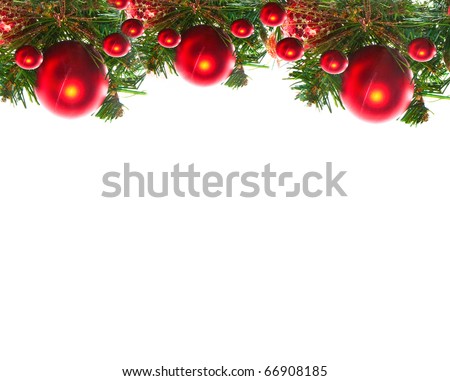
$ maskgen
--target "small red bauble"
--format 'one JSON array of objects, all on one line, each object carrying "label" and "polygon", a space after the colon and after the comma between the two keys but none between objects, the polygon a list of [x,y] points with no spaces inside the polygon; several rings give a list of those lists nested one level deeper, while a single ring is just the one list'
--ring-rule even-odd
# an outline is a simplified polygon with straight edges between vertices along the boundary
[{"label": "small red bauble", "polygon": [[348,59],[344,54],[339,51],[335,50],[331,50],[326,52],[321,56],[320,63],[322,69],[326,72],[330,74],[342,74],[347,68],[349,63]]},{"label": "small red bauble", "polygon": [[17,65],[23,69],[28,70],[34,70],[38,68],[41,64],[43,60],[43,56],[41,52],[36,49],[35,47],[26,45],[18,49],[15,53],[15,61]]},{"label": "small red bauble", "polygon": [[240,20],[235,20],[231,25],[231,26],[230,30],[233,35],[238,38],[247,38],[251,36],[254,32],[254,28],[253,24],[249,21],[245,19],[238,19]]},{"label": "small red bauble", "polygon": [[172,29],[165,29],[161,31],[160,31],[158,35],[158,41],[160,45],[166,48],[173,48],[177,47],[180,43],[181,42],[181,38],[180,34],[176,31]]},{"label": "small red bauble", "polygon": [[342,76],[341,98],[346,108],[363,120],[373,122],[385,122],[399,117],[406,111],[412,100],[414,92],[413,75],[405,58],[395,50],[381,46],[374,45],[360,49],[350,57],[349,66]]},{"label": "small red bauble", "polygon": [[279,41],[276,46],[276,52],[278,57],[283,60],[290,62],[296,61],[300,59],[303,55],[305,50],[300,40],[291,37],[287,37]]},{"label": "small red bauble", "polygon": [[429,61],[435,57],[437,52],[436,47],[433,42],[426,38],[418,38],[410,42],[408,49],[408,52],[411,58],[416,61],[421,62],[425,62]]},{"label": "small red bauble", "polygon": [[120,33],[114,33],[109,35],[104,39],[103,44],[103,48],[106,54],[112,57],[122,57],[129,53],[131,49],[131,44],[129,40]]},{"label": "small red bauble", "polygon": [[269,2],[263,6],[260,12],[260,19],[263,24],[270,27],[276,27],[281,25],[285,21],[287,16],[286,12],[283,7],[279,4],[274,2]]},{"label": "small red bauble", "polygon": [[175,66],[178,74],[186,80],[194,84],[201,86],[207,86],[217,84],[226,80],[233,71],[236,60],[234,53],[234,47],[229,37],[222,32],[210,26],[200,25],[191,28],[182,34],[182,40],[176,51]]},{"label": "small red bauble", "polygon": [[140,20],[134,19],[128,19],[122,23],[121,28],[122,33],[128,37],[132,38],[136,38],[142,36],[144,32],[144,28],[143,24]]},{"label": "small red bauble", "polygon": [[108,0],[108,3],[113,6],[117,9],[119,10],[123,10],[126,9],[130,2],[130,0]]},{"label": "small red bauble", "polygon": [[101,106],[107,95],[108,89],[107,69],[103,63],[100,54],[90,47],[75,41],[66,41],[55,44],[44,52],[44,59],[36,74],[35,92],[40,103],[55,114],[70,118],[78,117],[92,113]]}]

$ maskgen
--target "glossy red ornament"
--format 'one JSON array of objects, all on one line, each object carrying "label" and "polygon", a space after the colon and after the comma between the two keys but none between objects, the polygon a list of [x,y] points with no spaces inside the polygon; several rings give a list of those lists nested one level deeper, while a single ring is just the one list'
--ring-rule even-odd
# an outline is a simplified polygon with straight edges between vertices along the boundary
[{"label": "glossy red ornament", "polygon": [[350,57],[349,66],[342,76],[341,98],[346,108],[361,119],[372,122],[385,122],[399,117],[406,111],[412,100],[414,92],[413,75],[405,58],[395,50],[381,46],[373,45],[359,50]]},{"label": "glossy red ornament", "polygon": [[296,61],[300,59],[303,55],[305,50],[300,40],[291,37],[287,37],[279,41],[276,46],[276,52],[278,57],[283,60],[290,62]]},{"label": "glossy red ornament", "polygon": [[131,49],[131,44],[129,40],[120,33],[114,33],[109,35],[104,39],[103,44],[103,48],[106,54],[112,57],[122,57],[129,53]]},{"label": "glossy red ornament", "polygon": [[254,32],[254,28],[253,24],[249,21],[245,19],[239,19],[234,21],[231,25],[231,26],[230,30],[233,35],[238,38],[247,38],[251,36]]},{"label": "glossy red ornament", "polygon": [[331,50],[326,52],[321,56],[320,63],[322,69],[326,72],[330,74],[342,74],[347,68],[349,63],[348,59],[344,54],[339,51],[335,50]]},{"label": "glossy red ornament", "polygon": [[178,46],[180,44],[181,40],[181,35],[176,31],[172,29],[165,29],[161,31],[160,31],[158,35],[158,43],[162,46],[166,48],[174,48]]},{"label": "glossy red ornament", "polygon": [[409,54],[412,59],[419,62],[425,62],[429,61],[435,57],[437,53],[437,50],[435,44],[427,38],[416,38],[409,44],[408,51]]},{"label": "glossy red ornament", "polygon": [[286,12],[282,6],[278,3],[270,2],[265,4],[262,8],[260,12],[260,19],[263,24],[267,26],[272,27],[280,26],[285,21],[287,16]]},{"label": "glossy red ornament", "polygon": [[234,53],[234,47],[229,37],[222,32],[210,26],[200,25],[191,28],[182,34],[182,40],[176,51],[175,67],[179,75],[191,83],[201,86],[207,86],[217,84],[226,80],[233,71],[236,60]]},{"label": "glossy red ornament", "polygon": [[32,46],[25,45],[15,51],[15,61],[17,65],[23,69],[28,70],[34,70],[38,68],[41,64],[43,60],[43,56],[41,52]]},{"label": "glossy red ornament", "polygon": [[136,38],[142,36],[144,32],[144,28],[143,24],[140,20],[134,19],[128,19],[123,22],[121,26],[121,30],[124,35],[130,38]]},{"label": "glossy red ornament", "polygon": [[64,41],[54,45],[44,52],[44,59],[37,72],[35,91],[40,103],[53,113],[69,118],[73,118],[91,114],[99,108],[107,96],[108,88],[107,70],[102,61],[100,54],[91,47],[72,41]]},{"label": "glossy red ornament", "polygon": [[117,9],[119,10],[123,10],[126,9],[130,2],[130,0],[108,0],[108,3],[113,6]]}]

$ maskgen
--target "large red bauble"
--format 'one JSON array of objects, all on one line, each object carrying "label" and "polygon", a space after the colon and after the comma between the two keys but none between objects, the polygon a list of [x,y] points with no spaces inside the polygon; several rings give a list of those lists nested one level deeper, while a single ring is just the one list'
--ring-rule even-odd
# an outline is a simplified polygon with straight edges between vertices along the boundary
[{"label": "large red bauble", "polygon": [[262,8],[260,12],[260,19],[263,24],[267,26],[272,27],[280,26],[286,19],[286,12],[283,7],[279,4],[274,2],[270,2],[265,4]]},{"label": "large red bauble", "polygon": [[425,62],[429,61],[435,57],[437,52],[437,48],[433,42],[426,38],[416,38],[409,44],[408,51],[409,54],[412,59],[419,62]]},{"label": "large red bauble", "polygon": [[397,118],[403,114],[411,103],[414,91],[413,75],[405,58],[395,50],[381,46],[373,45],[359,50],[350,57],[349,66],[342,76],[342,82],[341,99],[348,110],[363,120],[373,122],[384,122]]},{"label": "large red bauble", "polygon": [[15,55],[15,61],[17,65],[23,69],[28,70],[34,70],[38,68],[41,64],[43,60],[43,56],[41,52],[32,46],[26,45],[16,50]]},{"label": "large red bauble", "polygon": [[37,71],[35,91],[40,103],[57,115],[69,118],[73,118],[90,114],[99,108],[107,96],[108,88],[107,70],[99,54],[92,48],[78,42],[70,41],[56,43],[45,51],[43,62]]},{"label": "large red bauble", "polygon": [[234,47],[230,39],[222,32],[210,26],[200,25],[191,28],[182,34],[182,39],[176,50],[175,66],[178,74],[186,80],[194,84],[202,86],[207,86],[216,84],[225,81],[233,71],[236,60],[234,53]]},{"label": "large red bauble", "polygon": [[289,37],[283,39],[278,42],[276,46],[276,50],[277,56],[281,59],[289,62],[293,62],[299,60],[303,55],[305,50],[301,42],[295,38]]}]

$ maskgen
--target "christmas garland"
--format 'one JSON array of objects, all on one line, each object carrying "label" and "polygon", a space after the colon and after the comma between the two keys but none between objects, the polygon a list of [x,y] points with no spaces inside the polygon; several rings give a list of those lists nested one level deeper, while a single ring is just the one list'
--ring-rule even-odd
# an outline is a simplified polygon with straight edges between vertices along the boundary
[{"label": "christmas garland", "polygon": [[266,68],[262,63],[267,54],[275,60],[289,62],[289,75],[298,100],[322,109],[345,108],[364,120],[380,122],[399,118],[412,126],[427,121],[430,115],[425,101],[430,98],[449,100],[446,91],[450,83],[450,8],[448,0],[427,1],[399,0],[291,0],[276,2],[257,0],[167,0],[52,0],[43,2],[35,0],[0,0],[0,94],[2,100],[26,106],[27,101],[38,102],[55,114],[71,118],[93,113],[106,121],[121,117],[124,107],[119,98],[120,93],[143,94],[138,89],[148,73],[160,76],[177,75],[196,85],[207,86],[221,83],[236,89],[248,84],[247,66]]}]

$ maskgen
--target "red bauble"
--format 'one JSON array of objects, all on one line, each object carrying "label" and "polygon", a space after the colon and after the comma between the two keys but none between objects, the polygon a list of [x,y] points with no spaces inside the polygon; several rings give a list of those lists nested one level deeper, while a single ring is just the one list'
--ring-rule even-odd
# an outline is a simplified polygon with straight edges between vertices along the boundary
[{"label": "red bauble", "polygon": [[129,40],[120,33],[114,33],[109,35],[104,39],[103,44],[103,48],[106,54],[112,57],[123,57],[130,52],[131,48],[131,44]]},{"label": "red bauble", "polygon": [[136,38],[142,36],[144,32],[144,27],[141,21],[136,19],[129,19],[125,21],[124,21],[121,26],[121,30],[123,34],[130,38]]},{"label": "red bauble", "polygon": [[360,49],[350,57],[349,66],[342,76],[342,83],[341,98],[346,108],[363,120],[374,122],[384,122],[397,118],[403,114],[411,103],[414,92],[413,75],[405,58],[395,50],[381,46],[374,45]]},{"label": "red bauble", "polygon": [[165,29],[161,31],[160,31],[158,35],[158,41],[160,45],[166,48],[173,48],[177,47],[180,43],[181,42],[181,38],[180,34],[176,31],[172,29]]},{"label": "red bauble", "polygon": [[253,24],[249,21],[245,19],[238,19],[240,20],[235,20],[231,25],[231,26],[230,30],[233,35],[238,38],[247,38],[251,36],[254,32],[254,28]]},{"label": "red bauble", "polygon": [[335,50],[331,50],[326,52],[321,56],[320,63],[322,69],[326,72],[330,74],[342,74],[347,68],[349,63],[348,59],[344,54],[339,51]]},{"label": "red bauble", "polygon": [[410,42],[408,49],[408,52],[411,58],[416,61],[421,62],[425,62],[429,61],[435,57],[437,52],[436,47],[433,42],[426,38],[418,38]]},{"label": "red bauble", "polygon": [[70,118],[78,117],[92,113],[101,106],[106,97],[108,90],[107,70],[101,59],[100,55],[92,48],[78,42],[66,41],[55,44],[44,53],[44,60],[37,72],[35,91],[40,103],[55,114]]},{"label": "red bauble", "polygon": [[293,37],[300,39],[304,43],[305,49],[315,45],[333,30],[333,25],[328,21],[333,18],[329,15],[328,15],[326,10],[318,9],[316,2],[305,0],[288,0],[286,7],[287,11],[287,17],[281,28],[286,36]]},{"label": "red bauble", "polygon": [[130,1],[131,0],[108,0],[108,3],[113,6],[117,9],[120,10],[124,10],[129,5]]},{"label": "red bauble", "polygon": [[34,47],[26,45],[18,49],[15,53],[15,61],[17,65],[23,69],[28,70],[34,70],[38,68],[41,64],[43,60],[43,56],[41,52]]},{"label": "red bauble", "polygon": [[278,57],[283,60],[290,62],[296,61],[303,57],[304,51],[305,51],[301,41],[295,38],[289,37],[281,40],[277,43],[276,48],[276,52]]},{"label": "red bauble", "polygon": [[279,4],[274,2],[269,2],[263,6],[260,12],[260,19],[263,24],[267,26],[272,27],[280,26],[285,21],[287,16],[285,11],[283,7]]},{"label": "red bauble", "polygon": [[129,17],[137,19],[143,22],[145,29],[153,26],[155,22],[165,16],[174,5],[167,4],[167,1],[161,0],[130,0],[130,3],[126,11]]},{"label": "red bauble", "polygon": [[200,25],[191,28],[182,34],[182,40],[176,51],[175,67],[179,75],[191,83],[202,86],[207,86],[216,84],[225,81],[232,72],[236,61],[234,53],[234,47],[230,39],[222,32],[210,26]]}]

